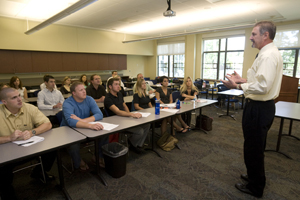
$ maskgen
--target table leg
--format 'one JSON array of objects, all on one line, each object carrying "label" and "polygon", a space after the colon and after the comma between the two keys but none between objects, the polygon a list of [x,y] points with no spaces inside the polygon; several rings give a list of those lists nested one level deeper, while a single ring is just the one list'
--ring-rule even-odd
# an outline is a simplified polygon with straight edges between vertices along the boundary
[{"label": "table leg", "polygon": [[300,141],[300,138],[299,138],[295,136],[291,135],[292,129],[293,121],[291,118],[290,123],[289,130],[289,134],[282,134],[282,136],[289,136],[294,138]]},{"label": "table leg", "polygon": [[72,199],[68,193],[65,187],[63,172],[61,157],[61,154],[59,148],[57,151],[57,163],[59,176],[59,180],[60,182],[59,187],[62,191],[66,199]]},{"label": "table leg", "polygon": [[107,182],[106,181],[102,176],[100,171],[99,160],[99,139],[97,139],[99,138],[95,139],[95,150],[96,166],[96,175],[105,186],[107,186]]},{"label": "table leg", "polygon": [[[173,130],[174,130],[173,124],[173,120],[174,114],[171,118],[171,135]],[[176,148],[181,149],[179,145],[177,144],[175,144],[175,146]]]},{"label": "table leg", "polygon": [[155,145],[155,140],[154,142],[155,134],[155,122],[152,122],[152,147],[150,148],[145,148],[145,150],[149,150],[155,152],[158,156],[162,158],[162,156],[154,149]]},{"label": "table leg", "polygon": [[233,115],[229,115],[229,105],[230,101],[230,97],[228,94],[227,99],[227,114],[226,115],[222,114],[218,116],[220,117],[225,116],[229,116],[233,119],[236,120],[234,116]]},{"label": "table leg", "polygon": [[285,156],[290,159],[292,159],[291,157],[286,154],[279,151],[280,147],[282,133],[284,121],[284,118],[281,118],[280,126],[279,131],[277,143],[276,150],[264,150],[266,151],[270,151],[279,153]]}]

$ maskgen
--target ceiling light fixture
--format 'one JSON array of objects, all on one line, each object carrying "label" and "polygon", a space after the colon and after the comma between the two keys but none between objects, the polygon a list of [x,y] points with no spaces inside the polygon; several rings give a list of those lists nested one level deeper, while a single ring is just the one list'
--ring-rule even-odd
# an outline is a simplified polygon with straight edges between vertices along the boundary
[{"label": "ceiling light fixture", "polygon": [[166,11],[164,13],[163,11],[163,16],[167,17],[171,17],[176,16],[176,12],[171,10],[171,0],[167,0],[168,7]]},{"label": "ceiling light fixture", "polygon": [[25,34],[29,35],[52,24],[69,15],[93,3],[99,0],[81,0],[77,2],[69,7],[53,16],[36,26],[31,29],[26,31]]},{"label": "ceiling light fixture", "polygon": [[212,32],[213,31],[225,31],[238,29],[247,28],[253,27],[254,24],[245,24],[243,25],[235,26],[231,26],[219,28],[211,28],[203,30],[196,31],[190,32],[176,33],[178,34],[163,35],[159,34],[161,35],[157,37],[148,37],[131,40],[125,40],[121,42],[123,43],[128,43],[137,42],[153,40],[163,39],[173,37],[177,37],[189,35],[193,34],[208,33]]}]

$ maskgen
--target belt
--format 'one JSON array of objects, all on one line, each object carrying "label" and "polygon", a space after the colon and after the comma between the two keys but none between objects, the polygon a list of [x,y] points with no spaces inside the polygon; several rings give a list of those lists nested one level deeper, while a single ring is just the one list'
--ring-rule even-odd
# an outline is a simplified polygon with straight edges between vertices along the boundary
[{"label": "belt", "polygon": [[273,99],[271,100],[265,101],[253,100],[249,98],[247,98],[245,99],[247,103],[254,102],[268,102],[275,101]]}]

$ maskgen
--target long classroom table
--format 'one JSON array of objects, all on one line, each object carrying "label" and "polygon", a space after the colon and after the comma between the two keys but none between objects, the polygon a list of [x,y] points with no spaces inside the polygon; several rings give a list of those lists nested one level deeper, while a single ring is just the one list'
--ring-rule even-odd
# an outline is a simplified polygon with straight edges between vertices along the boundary
[{"label": "long classroom table", "polygon": [[27,147],[19,146],[13,143],[9,143],[1,144],[0,147],[1,156],[0,157],[0,166],[20,161],[38,156],[50,151],[57,151],[57,164],[59,175],[60,184],[60,188],[63,192],[67,200],[72,198],[70,196],[65,188],[63,173],[60,151],[61,149],[70,145],[78,142],[83,141],[87,138],[85,136],[68,127],[60,127],[58,128],[52,129],[46,132],[39,135],[39,136],[44,137],[44,141],[35,144]]},{"label": "long classroom table", "polygon": [[[81,133],[90,139],[95,141],[95,149],[96,163],[99,163],[99,145],[98,145],[100,137],[104,135],[111,134],[123,131],[127,129],[135,127],[144,124],[151,123],[154,125],[155,122],[169,117],[173,117],[174,115],[183,113],[187,112],[207,106],[217,102],[216,100],[203,100],[206,102],[195,102],[192,104],[182,104],[182,106],[177,113],[173,113],[164,111],[160,111],[160,115],[155,115],[155,108],[150,108],[138,111],[140,112],[144,112],[151,113],[148,117],[136,119],[129,117],[113,116],[104,118],[98,122],[102,122],[120,125],[114,129],[110,131],[105,130],[97,131],[88,129],[80,128],[73,128],[77,131]],[[96,165],[96,169],[98,178],[102,181],[104,185],[108,185],[105,180],[101,175],[99,165]],[[154,127],[152,130],[152,145],[151,150],[158,154],[157,155],[161,157],[159,153],[155,150],[154,135]],[[171,131],[172,129],[172,122],[171,124]]]}]

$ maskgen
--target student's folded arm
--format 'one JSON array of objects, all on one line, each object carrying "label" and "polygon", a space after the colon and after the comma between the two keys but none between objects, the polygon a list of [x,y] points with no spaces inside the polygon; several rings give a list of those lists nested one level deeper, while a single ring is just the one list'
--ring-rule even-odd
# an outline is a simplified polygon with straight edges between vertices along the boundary
[{"label": "student's folded arm", "polygon": [[73,105],[69,104],[71,103],[65,102],[63,105],[63,114],[69,126],[74,127],[76,127],[76,125],[79,120],[75,119],[73,119],[71,118],[71,114],[72,114],[76,113],[74,112],[74,108]]},{"label": "student's folded arm", "polygon": [[129,112],[124,111],[120,110],[117,106],[113,105],[112,105],[108,108],[117,115],[119,116],[130,117],[131,115],[131,113]]}]

